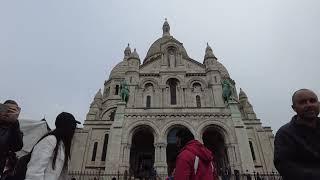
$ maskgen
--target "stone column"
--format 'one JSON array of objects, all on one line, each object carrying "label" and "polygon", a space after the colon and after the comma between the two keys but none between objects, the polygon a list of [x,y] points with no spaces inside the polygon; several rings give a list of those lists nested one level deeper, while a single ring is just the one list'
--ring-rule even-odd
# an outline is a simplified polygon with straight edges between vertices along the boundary
[{"label": "stone column", "polygon": [[164,92],[163,97],[164,95],[163,107],[168,107],[170,103],[170,99],[169,86],[166,86],[164,90]]},{"label": "stone column", "polygon": [[115,119],[110,129],[110,133],[109,142],[110,146],[108,146],[106,160],[105,165],[105,169],[106,173],[113,173],[118,171],[120,166],[120,164],[122,157],[123,147],[121,143],[122,131],[123,126],[124,122],[124,112],[126,104],[125,102],[118,102],[115,117]]},{"label": "stone column", "polygon": [[121,160],[122,158],[121,164],[119,169],[121,170],[119,170],[122,174],[125,170],[129,171],[130,163],[129,165],[130,161],[130,151],[131,145],[127,143],[123,143],[122,146],[122,156]]},{"label": "stone column", "polygon": [[228,156],[229,164],[232,171],[232,173],[234,169],[239,169],[237,170],[241,169],[241,163],[240,163],[238,155],[237,156],[236,152],[237,154],[235,144],[228,144],[226,145]]},{"label": "stone column", "polygon": [[234,128],[238,144],[235,146],[236,154],[238,150],[238,152],[239,156],[237,162],[240,162],[242,169],[237,169],[241,172],[246,172],[247,169],[250,173],[254,171],[254,163],[251,155],[251,151],[249,147],[248,135],[247,134],[246,128],[241,118],[241,114],[238,108],[238,103],[234,101],[230,100],[232,101],[229,101],[229,107],[231,111],[231,116],[234,126]]},{"label": "stone column", "polygon": [[158,174],[166,174],[167,172],[166,155],[166,144],[162,143],[158,143],[156,144],[155,145],[155,161],[154,165],[156,170]]},{"label": "stone column", "polygon": [[154,149],[155,153],[154,166],[157,167],[160,161],[159,145],[160,144],[156,143],[154,145],[155,151]]}]

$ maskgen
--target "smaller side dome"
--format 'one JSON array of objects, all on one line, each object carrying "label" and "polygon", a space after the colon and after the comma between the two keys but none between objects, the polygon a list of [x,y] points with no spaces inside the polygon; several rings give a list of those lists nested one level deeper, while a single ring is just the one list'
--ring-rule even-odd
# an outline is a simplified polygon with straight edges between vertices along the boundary
[{"label": "smaller side dome", "polygon": [[127,71],[128,65],[128,64],[127,60],[123,61],[122,61],[117,64],[112,70],[109,76],[109,78],[119,77],[123,77],[124,76],[126,71]]},{"label": "smaller side dome", "polygon": [[134,50],[131,54],[129,58],[130,59],[140,59],[138,54],[135,48]]}]

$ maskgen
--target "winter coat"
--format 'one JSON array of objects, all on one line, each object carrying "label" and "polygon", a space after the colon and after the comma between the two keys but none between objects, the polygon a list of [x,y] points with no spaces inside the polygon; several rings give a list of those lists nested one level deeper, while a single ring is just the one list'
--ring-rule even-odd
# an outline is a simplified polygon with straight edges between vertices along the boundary
[{"label": "winter coat", "polygon": [[64,168],[64,162],[65,156],[64,145],[62,141],[60,143],[56,160],[55,165],[55,169],[53,169],[52,164],[54,153],[54,149],[56,145],[57,141],[56,137],[53,135],[49,135],[43,139],[35,146],[31,155],[31,158],[28,164],[27,169],[26,176],[25,180],[61,180],[66,179],[66,168]]},{"label": "winter coat", "polygon": [[320,119],[318,119],[316,128],[311,128],[305,125],[297,123],[296,116],[294,116],[290,122],[280,128],[276,134],[274,144],[274,162],[275,166],[284,180],[320,180],[320,145],[319,141],[320,137]]},{"label": "winter coat", "polygon": [[8,156],[9,152],[16,152],[22,149],[23,145],[23,134],[20,130],[20,126],[18,120],[11,124],[7,124],[1,123],[0,126],[0,134],[1,142],[5,145],[1,144],[0,149],[0,174],[3,172],[6,160]]},{"label": "winter coat", "polygon": [[197,140],[193,140],[188,142],[180,152],[176,160],[176,167],[174,175],[174,179],[177,180],[216,180],[217,175],[216,172],[213,161],[213,156],[210,150],[209,150],[202,144],[198,141]]}]

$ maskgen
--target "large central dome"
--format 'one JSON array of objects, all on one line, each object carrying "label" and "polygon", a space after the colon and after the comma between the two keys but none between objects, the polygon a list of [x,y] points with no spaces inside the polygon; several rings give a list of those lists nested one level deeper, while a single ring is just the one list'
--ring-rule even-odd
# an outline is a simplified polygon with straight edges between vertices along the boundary
[{"label": "large central dome", "polygon": [[151,61],[153,58],[157,57],[163,53],[165,49],[163,48],[166,44],[170,43],[174,43],[179,49],[182,55],[182,57],[186,58],[190,58],[189,57],[182,43],[177,40],[170,35],[170,27],[166,19],[163,25],[163,36],[155,41],[150,47],[145,58],[143,62],[144,63]]}]

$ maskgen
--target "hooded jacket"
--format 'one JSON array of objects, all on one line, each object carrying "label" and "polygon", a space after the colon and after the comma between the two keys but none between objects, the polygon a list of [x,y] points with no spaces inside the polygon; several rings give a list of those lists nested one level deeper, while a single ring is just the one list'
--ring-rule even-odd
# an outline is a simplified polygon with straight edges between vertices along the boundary
[{"label": "hooded jacket", "polygon": [[31,158],[28,164],[25,180],[62,180],[66,179],[66,169],[64,166],[64,156],[65,158],[64,147],[63,141],[59,146],[56,162],[55,165],[55,169],[52,168],[53,155],[54,149],[57,143],[57,138],[53,135],[49,135],[43,139],[35,146],[31,155]]},{"label": "hooded jacket", "polygon": [[211,151],[198,141],[196,140],[190,140],[184,147],[180,152],[176,160],[176,167],[174,177],[175,180],[216,180],[217,175],[215,169],[213,161],[213,157]]}]

